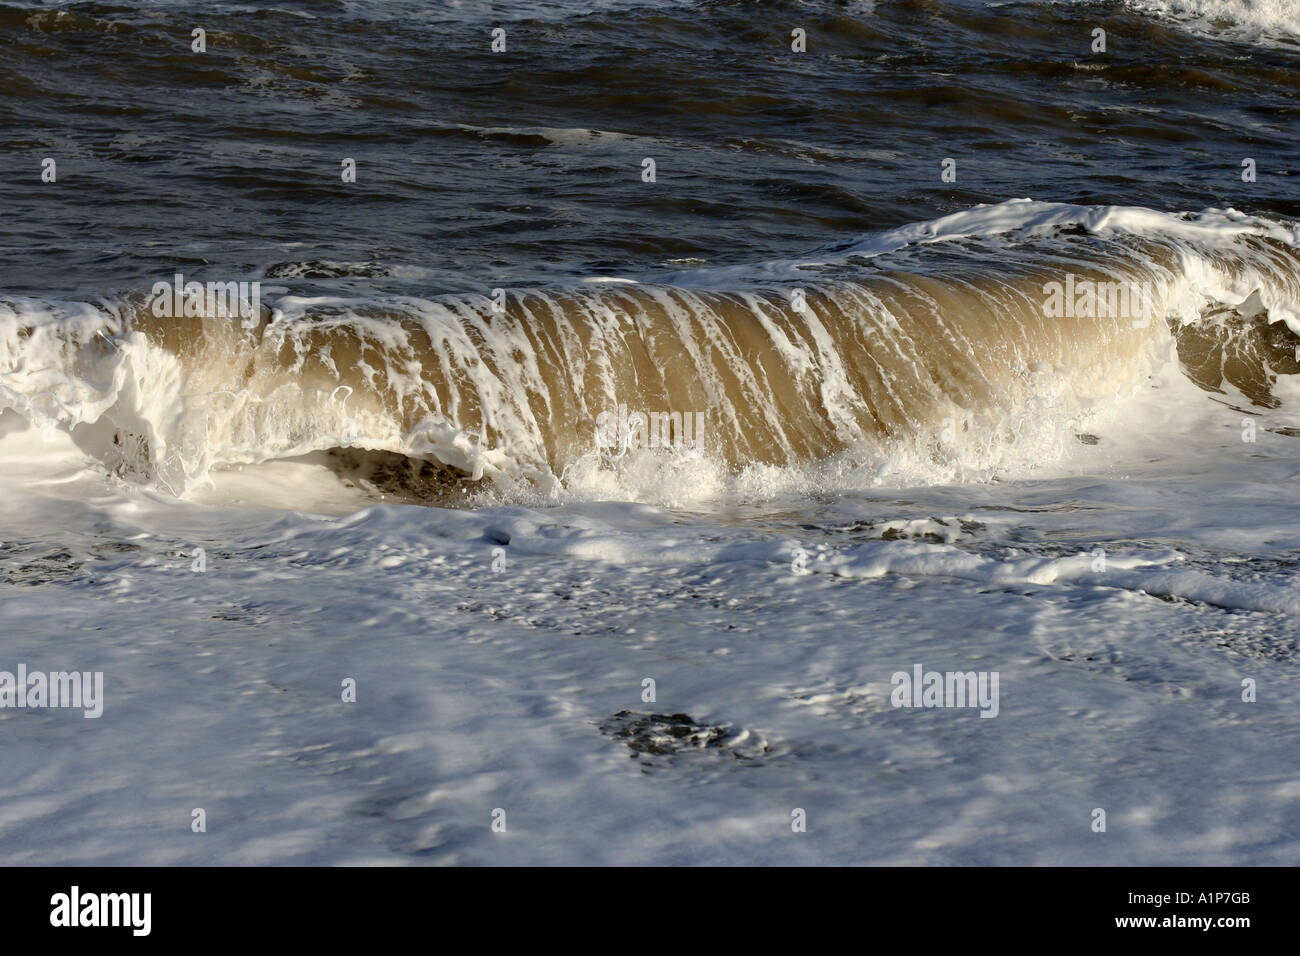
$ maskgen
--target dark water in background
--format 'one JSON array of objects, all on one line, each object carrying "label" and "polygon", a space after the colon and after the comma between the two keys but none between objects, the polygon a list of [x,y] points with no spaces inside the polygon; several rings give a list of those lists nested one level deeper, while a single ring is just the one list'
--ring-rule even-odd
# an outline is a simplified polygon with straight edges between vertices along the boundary
[{"label": "dark water in background", "polygon": [[[979,0],[618,3],[354,3],[285,1],[267,9],[224,3],[5,3],[0,9],[0,292],[40,296],[106,296],[184,271],[194,278],[274,277],[297,292],[312,289],[428,294],[596,274],[650,276],[692,265],[736,264],[797,255],[829,242],[1012,197],[1146,206],[1171,212],[1225,206],[1281,218],[1300,216],[1300,44],[1284,34],[1260,40],[1227,21],[1199,29],[1131,10],[1122,2],[988,4]],[[1248,155],[1258,162],[1259,182],[1242,183],[1239,162]],[[1092,29],[1108,31],[1108,53],[1091,54]],[[489,51],[494,26],[507,29],[507,53]],[[58,162],[58,183],[40,182],[41,159]],[[342,158],[357,159],[357,183],[340,181]],[[958,182],[939,181],[945,156],[958,162]],[[794,27],[807,30],[807,53],[790,52]],[[207,31],[207,53],[189,50],[194,27]],[[657,161],[657,183],[640,179],[645,157]]]}]

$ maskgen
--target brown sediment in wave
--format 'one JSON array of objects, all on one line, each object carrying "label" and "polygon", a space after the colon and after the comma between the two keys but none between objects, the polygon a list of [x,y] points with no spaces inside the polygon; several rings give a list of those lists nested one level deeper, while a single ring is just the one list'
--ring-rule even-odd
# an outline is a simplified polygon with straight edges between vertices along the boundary
[{"label": "brown sediment in wave", "polygon": [[[710,289],[677,285],[593,284],[483,296],[357,300],[282,298],[248,329],[237,318],[159,317],[143,295],[114,305],[97,324],[83,316],[62,328],[57,317],[9,336],[6,379],[12,391],[40,348],[53,372],[23,381],[32,414],[74,429],[87,449],[148,448],[145,471],[176,491],[218,466],[353,447],[421,459],[473,478],[521,478],[548,483],[588,455],[614,456],[656,433],[624,427],[634,414],[676,416],[662,439],[683,438],[679,423],[699,422],[688,443],[729,468],[816,462],[849,450],[866,457],[901,446],[935,457],[1011,446],[1035,429],[1065,433],[1092,408],[1121,400],[1139,385],[1172,334],[1186,373],[1205,389],[1237,388],[1258,405],[1276,404],[1270,390],[1277,375],[1297,372],[1295,333],[1270,317],[1265,301],[1300,302],[1300,262],[1286,245],[1259,238],[1204,254],[1196,268],[1215,270],[1216,284],[1261,287],[1232,301],[1211,301],[1195,289],[1176,250],[1157,242],[1069,245],[993,261],[955,246],[902,264],[873,263]],[[1105,306],[1105,284],[1144,289],[1119,312]],[[1092,305],[1075,297],[1092,286],[1100,291]],[[1202,310],[1187,322],[1189,300]]]}]

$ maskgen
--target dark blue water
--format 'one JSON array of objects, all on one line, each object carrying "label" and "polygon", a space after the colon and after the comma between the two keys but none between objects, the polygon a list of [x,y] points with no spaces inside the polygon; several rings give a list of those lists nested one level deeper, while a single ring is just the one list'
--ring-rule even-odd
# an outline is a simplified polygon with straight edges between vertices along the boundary
[{"label": "dark blue water", "polygon": [[[1300,47],[1285,37],[1261,40],[1227,22],[1201,29],[1133,11],[1122,2],[987,4],[978,0],[755,2],[460,4],[289,2],[267,9],[221,3],[6,3],[0,11],[0,295],[107,296],[172,275],[277,278],[288,287],[433,293],[594,274],[647,276],[699,265],[743,263],[799,254],[827,242],[1013,197],[1147,206],[1172,212],[1224,205],[1276,217],[1300,216]],[[1107,31],[1107,53],[1092,53],[1092,30]],[[1257,161],[1257,182],[1241,181],[1244,157]],[[491,52],[493,27],[505,29],[506,52]],[[206,53],[190,50],[194,28],[206,30]],[[41,182],[46,157],[57,162],[57,183]],[[341,181],[345,158],[357,161],[356,183]],[[806,30],[806,52],[791,51],[793,29]],[[956,182],[940,179],[945,158],[956,160]],[[655,160],[655,182],[643,182],[644,160]]]}]

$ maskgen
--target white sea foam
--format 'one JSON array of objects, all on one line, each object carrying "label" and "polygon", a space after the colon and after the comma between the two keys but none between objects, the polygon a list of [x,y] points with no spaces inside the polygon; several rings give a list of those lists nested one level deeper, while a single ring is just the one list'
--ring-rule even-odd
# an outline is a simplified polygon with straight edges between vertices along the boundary
[{"label": "white sea foam", "polygon": [[[199,506],[77,471],[70,442],[61,482],[36,488],[8,467],[0,477],[4,647],[13,660],[102,671],[107,708],[93,735],[70,720],[5,720],[9,771],[0,782],[5,864],[552,864],[1284,864],[1296,856],[1294,742],[1300,729],[1291,557],[1300,547],[1297,439],[1262,430],[1255,446],[1239,440],[1239,414],[1173,374],[1139,397],[1055,476],[982,485],[899,487],[817,501],[798,498],[708,516],[620,502],[451,510],[370,503],[355,489],[323,494],[324,468],[283,461],[220,475]],[[945,710],[905,713],[890,706],[890,674],[920,664],[936,670],[999,672],[998,718]],[[621,712],[625,721],[682,713],[736,747],[682,748],[640,758],[605,727]],[[204,807],[221,840],[181,839],[157,820],[186,819],[192,805]],[[1092,807],[1108,810],[1111,835],[1089,832]],[[808,811],[808,833],[790,834],[791,807]],[[304,491],[337,516],[300,513]],[[0,442],[24,441],[40,456],[40,437],[16,431]],[[339,701],[344,678],[356,680],[358,704]],[[507,811],[506,835],[488,827],[495,807]],[[1243,680],[1259,684],[1260,703],[1242,702]],[[656,701],[641,701],[644,678],[656,680]],[[1260,424],[1300,422],[1275,409]]]},{"label": "white sea foam", "polygon": [[1168,19],[1197,32],[1265,42],[1288,41],[1291,45],[1300,39],[1300,6],[1292,0],[1126,0],[1128,6],[1135,11]]}]

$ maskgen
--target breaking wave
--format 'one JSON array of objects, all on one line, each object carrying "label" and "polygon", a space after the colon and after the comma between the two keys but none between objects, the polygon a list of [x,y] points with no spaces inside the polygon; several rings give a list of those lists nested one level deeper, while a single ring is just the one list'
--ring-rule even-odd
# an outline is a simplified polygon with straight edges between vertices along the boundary
[{"label": "breaking wave", "polygon": [[[1204,390],[1235,390],[1257,406],[1273,406],[1276,377],[1300,371],[1300,235],[1294,227],[1225,210],[1176,215],[1135,208],[1074,206],[1017,199],[839,244],[800,261],[677,273],[651,281],[589,279],[555,287],[430,297],[277,297],[251,322],[203,315],[159,319],[144,291],[98,303],[0,296],[0,408],[35,429],[63,431],[107,472],[184,496],[218,468],[325,453],[361,472],[386,475],[421,500],[451,500],[468,492],[551,494],[577,486],[640,498],[674,469],[703,484],[819,469],[850,485],[872,484],[903,473],[912,481],[960,480],[1029,472],[1060,457],[1092,417],[1121,405],[1172,356]],[[1143,291],[1116,309],[1113,289]]]},{"label": "breaking wave", "polygon": [[1134,11],[1167,19],[1198,32],[1257,41],[1280,41],[1294,43],[1300,39],[1300,7],[1292,0],[1128,0],[1128,4]]}]

